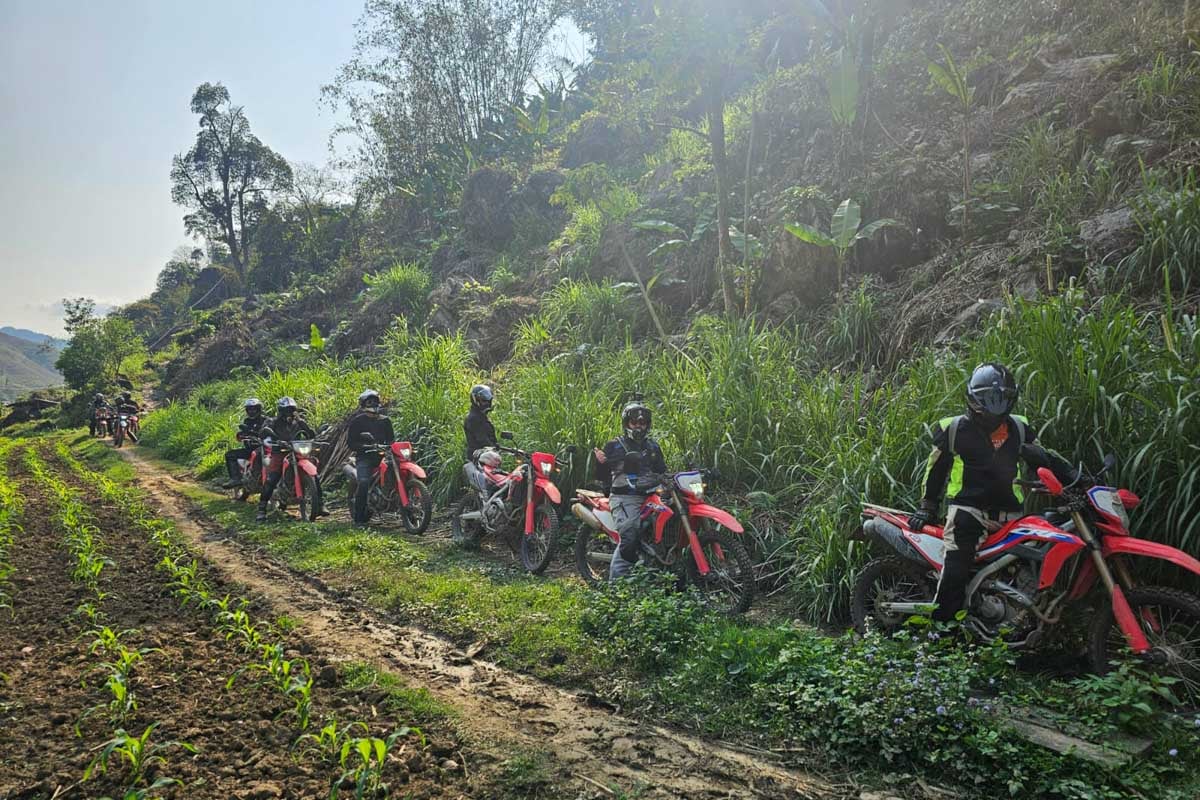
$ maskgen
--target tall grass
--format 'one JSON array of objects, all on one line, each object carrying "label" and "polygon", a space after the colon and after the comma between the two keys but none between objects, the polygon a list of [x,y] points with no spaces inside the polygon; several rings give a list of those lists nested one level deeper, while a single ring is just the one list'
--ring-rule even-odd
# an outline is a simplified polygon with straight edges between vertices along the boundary
[{"label": "tall grass", "polygon": [[1193,169],[1189,168],[1181,177],[1173,178],[1152,170],[1145,171],[1143,192],[1133,201],[1134,216],[1142,235],[1142,243],[1118,265],[1115,276],[1118,280],[1140,286],[1165,285],[1173,291],[1186,291],[1195,286],[1200,266],[1200,191]]},{"label": "tall grass", "polygon": [[[1135,530],[1144,536],[1200,552],[1200,340],[1194,321],[1141,317],[1117,296],[1088,306],[1082,294],[1074,290],[1037,302],[1014,300],[993,318],[983,334],[950,351],[927,349],[881,381],[878,374],[817,368],[820,347],[800,331],[708,318],[697,318],[680,350],[612,342],[584,353],[566,352],[545,361],[518,361],[497,377],[496,428],[512,429],[523,447],[554,450],[575,443],[580,454],[559,479],[567,494],[589,477],[591,448],[617,433],[619,408],[633,391],[644,392],[653,408],[655,431],[672,466],[693,463],[720,468],[724,502],[748,509],[746,497],[767,502],[783,522],[799,608],[812,619],[835,618],[865,553],[844,536],[856,526],[862,501],[912,505],[920,492],[920,467],[928,451],[927,424],[962,410],[962,386],[971,367],[984,360],[1001,360],[1014,367],[1023,386],[1021,406],[1048,445],[1095,466],[1109,450],[1120,458],[1116,480],[1143,496]],[[402,328],[388,336],[381,362],[371,369],[328,364],[264,378],[235,387],[271,403],[282,393],[292,394],[320,420],[344,415],[365,385],[377,387],[392,404],[398,433],[426,428],[428,446],[421,459],[435,470],[434,491],[446,503],[457,490],[468,387],[480,377],[461,339],[410,334]],[[148,417],[145,438],[168,455],[215,471],[236,419],[236,408],[214,409],[205,404],[235,397],[234,384],[207,386],[189,400]]]}]

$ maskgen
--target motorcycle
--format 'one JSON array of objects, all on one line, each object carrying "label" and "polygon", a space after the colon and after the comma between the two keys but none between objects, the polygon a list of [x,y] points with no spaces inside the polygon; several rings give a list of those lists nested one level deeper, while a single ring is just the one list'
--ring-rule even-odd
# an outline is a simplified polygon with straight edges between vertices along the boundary
[{"label": "motorcycle", "polygon": [[127,436],[136,445],[140,429],[137,413],[118,412],[110,422],[114,446],[119,449]]},{"label": "motorcycle", "polygon": [[[1037,469],[1038,481],[1019,482],[1032,491],[1050,495],[1059,504],[1048,511],[1010,521],[986,537],[977,550],[976,571],[967,588],[963,625],[986,641],[1004,640],[1012,649],[1034,648],[1074,608],[1094,596],[1095,609],[1088,632],[1088,657],[1092,671],[1105,675],[1113,661],[1128,649],[1147,668],[1176,679],[1175,697],[1193,708],[1200,700],[1200,598],[1178,589],[1138,585],[1127,562],[1135,556],[1164,560],[1200,576],[1200,561],[1175,548],[1131,536],[1128,514],[1142,502],[1132,491],[1101,485],[1098,480],[1116,464],[1110,454],[1097,476],[1087,476],[1081,468],[1059,478],[1041,447],[1022,445],[1022,456]],[[852,615],[856,629],[894,631],[913,615],[930,613],[944,554],[943,528],[931,525],[918,532],[908,528],[908,513],[867,503],[864,507],[863,537],[887,546],[893,554],[869,562],[853,586]]]},{"label": "motorcycle", "polygon": [[276,441],[264,446],[264,474],[268,471],[274,458],[282,458],[282,475],[273,497],[281,510],[293,504],[297,505],[301,521],[314,522],[320,507],[320,486],[318,482],[318,462],[314,452],[322,443],[315,440],[294,440],[290,441]]},{"label": "motorcycle", "polygon": [[[560,492],[550,478],[558,460],[555,455],[542,452],[530,453],[514,447],[500,446],[497,451],[516,456],[521,461],[515,469],[507,474],[490,465],[482,467],[489,487],[486,492],[470,485],[457,505],[451,521],[453,541],[465,547],[476,548],[483,533],[492,534],[505,541],[520,558],[525,569],[532,574],[542,574],[553,558],[561,523],[556,508],[561,502]],[[515,436],[506,431],[500,434],[501,438],[511,442]],[[566,449],[568,455],[575,453],[574,445]]]},{"label": "motorcycle", "polygon": [[[649,565],[678,575],[681,582],[691,583],[715,606],[729,614],[742,614],[750,608],[756,589],[753,562],[739,537],[744,531],[742,525],[729,513],[704,502],[706,472],[690,470],[656,477],[660,484],[657,492],[646,497],[641,509],[642,533],[639,541],[641,554]],[[620,540],[610,509],[609,498],[598,492],[579,489],[571,510],[584,524],[577,534],[575,544],[576,567],[588,585],[597,586],[607,581],[611,562]]]},{"label": "motorcycle", "polygon": [[268,462],[263,458],[264,450],[260,439],[252,437],[246,437],[241,440],[242,445],[251,451],[248,459],[238,459],[238,464],[241,471],[241,483],[232,487],[231,491],[234,501],[244,501],[250,497],[261,492],[267,479],[267,470]]},{"label": "motorcycle", "polygon": [[112,410],[107,407],[99,407],[94,410],[94,414],[93,435],[98,438],[112,435]]},{"label": "motorcycle", "polygon": [[[394,442],[390,446],[376,445],[371,437],[369,452],[381,456],[381,460],[373,475],[371,488],[368,497],[368,505],[372,516],[388,519],[398,517],[409,533],[418,535],[427,531],[432,515],[432,497],[424,481],[426,474],[425,470],[412,460],[413,448],[411,442]],[[357,475],[353,460],[342,468],[349,480],[348,497],[352,508],[357,487]]]}]

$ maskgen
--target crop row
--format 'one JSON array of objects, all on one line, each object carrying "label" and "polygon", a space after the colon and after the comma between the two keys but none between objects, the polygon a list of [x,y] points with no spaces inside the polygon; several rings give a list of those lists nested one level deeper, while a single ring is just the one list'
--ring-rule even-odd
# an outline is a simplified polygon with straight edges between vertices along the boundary
[{"label": "crop row", "polygon": [[15,536],[21,532],[20,521],[23,505],[23,499],[17,488],[7,477],[8,460],[15,441],[0,439],[0,608],[12,607],[12,588],[10,579],[15,569],[9,559],[9,554],[13,546]]},{"label": "crop row", "polygon": [[383,786],[383,770],[397,741],[413,733],[424,744],[422,732],[404,725],[385,737],[371,736],[365,721],[342,722],[329,718],[317,733],[305,733],[311,725],[313,674],[307,658],[287,659],[284,643],[274,639],[248,614],[249,600],[228,595],[219,596],[205,577],[199,563],[178,539],[172,523],[160,518],[133,487],[123,487],[102,474],[89,469],[76,459],[65,442],[58,442],[56,455],[76,476],[96,489],[104,501],[116,507],[155,544],[160,554],[159,569],[168,574],[171,591],[181,605],[197,607],[210,617],[216,630],[253,659],[227,679],[228,689],[242,676],[256,676],[259,682],[274,689],[291,704],[290,713],[299,734],[292,751],[296,758],[308,757],[337,768],[340,774],[332,781],[330,797],[335,799],[343,786],[353,789],[355,798],[376,797]]}]

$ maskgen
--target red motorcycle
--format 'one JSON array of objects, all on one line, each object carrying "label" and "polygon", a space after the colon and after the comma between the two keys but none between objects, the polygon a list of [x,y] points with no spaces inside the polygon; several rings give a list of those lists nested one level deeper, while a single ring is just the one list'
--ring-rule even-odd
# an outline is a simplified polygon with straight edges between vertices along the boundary
[{"label": "red motorcycle", "polygon": [[[553,558],[561,523],[556,508],[561,502],[561,494],[550,478],[558,463],[555,455],[542,452],[529,453],[514,447],[502,446],[491,452],[495,461],[481,456],[481,464],[487,483],[487,491],[470,485],[458,504],[451,521],[453,541],[467,548],[477,548],[483,534],[488,533],[506,541],[528,572],[541,575]],[[522,462],[510,473],[502,473],[497,452],[515,455]],[[513,433],[505,431],[500,434],[502,439],[513,441]],[[567,447],[567,454],[574,453],[575,447]]]},{"label": "red motorcycle", "polygon": [[140,431],[139,419],[137,413],[122,412],[115,413],[114,419],[110,419],[109,424],[112,429],[113,444],[117,448],[121,448],[127,436],[136,445]]},{"label": "red motorcycle", "polygon": [[272,499],[277,501],[281,510],[292,504],[297,505],[301,521],[314,522],[320,507],[320,486],[318,476],[318,462],[314,452],[320,443],[313,440],[296,440],[283,442],[277,441],[264,445],[264,472],[269,471],[273,459],[282,457],[282,476]]},{"label": "red motorcycle", "polygon": [[[389,446],[371,445],[368,452],[381,456],[381,460],[373,475],[371,488],[368,495],[368,506],[373,517],[385,520],[398,518],[410,534],[422,534],[428,529],[432,515],[432,497],[424,481],[427,476],[425,470],[412,460],[413,448],[411,442],[394,442]],[[352,505],[358,484],[353,462],[343,468],[350,481],[348,493]]]},{"label": "red motorcycle", "polygon": [[267,479],[267,464],[262,456],[264,452],[261,440],[251,437],[241,438],[241,444],[250,450],[249,458],[237,460],[241,471],[241,483],[232,488],[232,497],[238,501],[243,501],[252,496],[261,492]]},{"label": "red motorcycle", "polygon": [[[1175,679],[1175,697],[1192,708],[1200,701],[1200,598],[1179,589],[1138,585],[1129,566],[1132,557],[1146,557],[1169,562],[1200,576],[1200,561],[1175,548],[1130,536],[1128,514],[1141,500],[1131,491],[1100,485],[1096,480],[1116,464],[1113,456],[1106,457],[1103,470],[1096,477],[1086,477],[1081,469],[1059,479],[1041,447],[1024,445],[1021,454],[1037,468],[1038,482],[1021,482],[1029,489],[1056,497],[1060,506],[1006,523],[980,543],[976,561],[978,570],[967,587],[964,624],[987,642],[1002,638],[1012,648],[1034,648],[1068,611],[1090,600],[1094,610],[1087,641],[1091,669],[1102,675],[1121,654],[1130,650],[1143,666]],[[931,613],[938,575],[943,567],[943,528],[930,525],[919,531],[910,530],[906,512],[869,504],[864,507],[863,535],[888,547],[894,554],[873,560],[863,569],[853,589],[852,616],[856,629],[891,631],[901,626],[911,615]]]},{"label": "red motorcycle", "polygon": [[[753,563],[739,536],[744,532],[742,525],[729,513],[704,502],[705,473],[692,470],[659,477],[660,491],[645,498],[641,511],[643,531],[640,541],[641,553],[647,564],[674,573],[696,587],[716,607],[728,614],[742,614],[750,608],[756,590]],[[610,510],[609,498],[600,493],[580,489],[573,502],[572,511],[584,524],[576,536],[575,555],[577,568],[586,582],[595,586],[607,581],[611,562],[620,539]]]}]

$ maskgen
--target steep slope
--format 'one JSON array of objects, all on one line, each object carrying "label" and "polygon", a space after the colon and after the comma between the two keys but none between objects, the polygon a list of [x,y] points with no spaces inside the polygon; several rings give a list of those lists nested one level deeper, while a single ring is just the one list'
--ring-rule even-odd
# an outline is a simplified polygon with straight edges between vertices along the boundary
[{"label": "steep slope", "polygon": [[62,376],[52,367],[57,354],[57,349],[44,350],[38,343],[0,332],[0,401],[9,401],[32,390],[62,384]]}]

